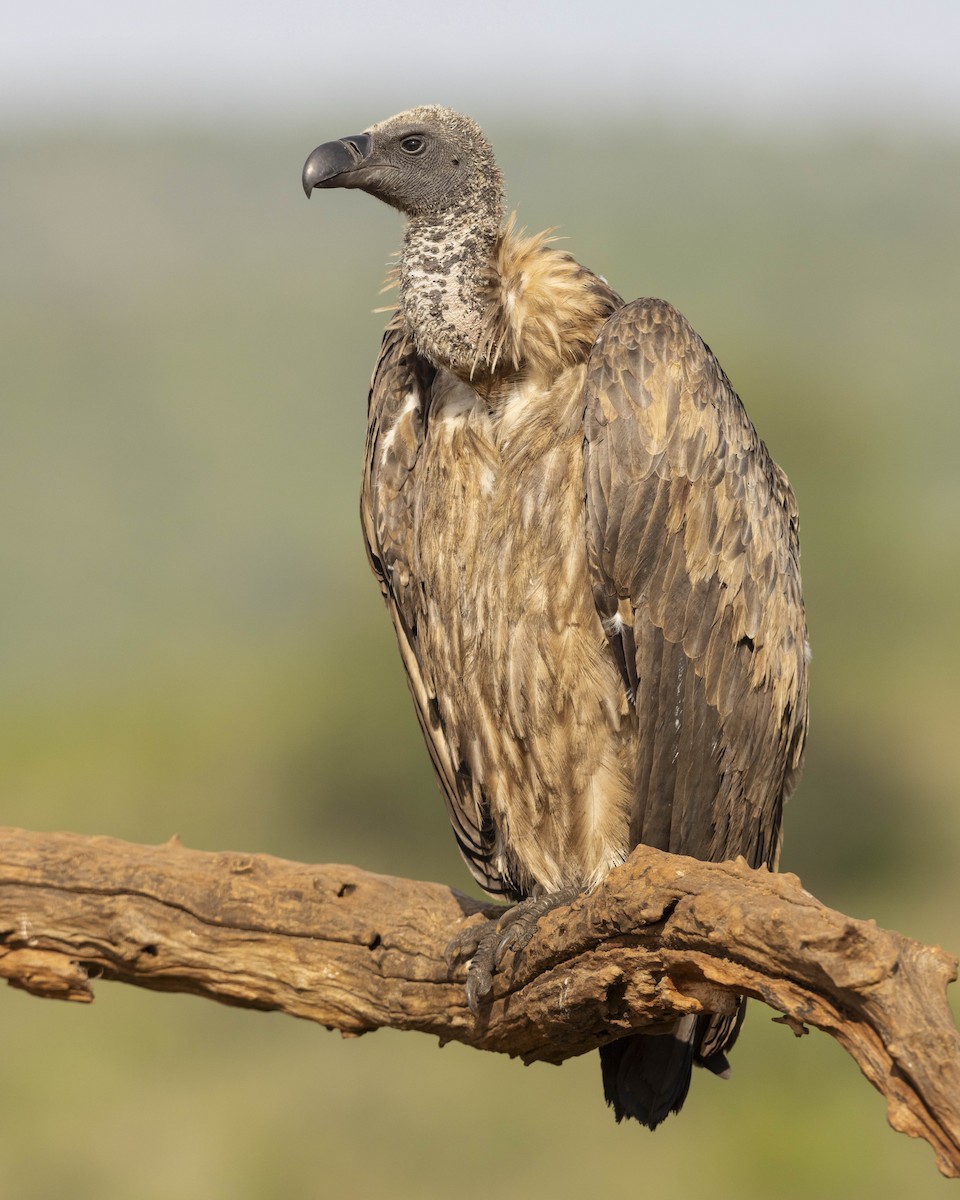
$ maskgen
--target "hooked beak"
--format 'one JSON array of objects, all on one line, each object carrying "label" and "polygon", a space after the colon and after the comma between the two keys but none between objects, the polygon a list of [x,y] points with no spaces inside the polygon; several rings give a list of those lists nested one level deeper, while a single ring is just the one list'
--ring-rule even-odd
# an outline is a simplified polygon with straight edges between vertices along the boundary
[{"label": "hooked beak", "polygon": [[302,174],[302,182],[305,193],[309,199],[314,188],[369,188],[379,173],[377,167],[366,162],[370,153],[371,139],[368,134],[357,134],[319,145],[307,158]]}]

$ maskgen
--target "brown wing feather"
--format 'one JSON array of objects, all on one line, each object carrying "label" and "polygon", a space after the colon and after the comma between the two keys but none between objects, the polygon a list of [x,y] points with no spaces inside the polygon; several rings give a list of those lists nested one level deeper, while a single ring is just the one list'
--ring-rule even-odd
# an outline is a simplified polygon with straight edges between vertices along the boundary
[{"label": "brown wing feather", "polygon": [[436,372],[416,351],[411,335],[398,315],[386,329],[371,385],[361,501],[361,516],[367,552],[390,611],[418,717],[445,800],[449,817],[461,852],[475,879],[491,894],[513,895],[513,888],[491,866],[495,835],[485,794],[471,776],[442,720],[428,658],[422,651],[418,631],[423,617],[422,598],[414,572],[413,476],[422,447]]},{"label": "brown wing feather", "polygon": [[[636,788],[631,840],[714,861],[742,855],[753,865],[776,865],[782,807],[801,765],[807,718],[806,633],[800,587],[797,511],[786,478],[771,459],[714,356],[675,309],[662,301],[640,300],[610,317],[591,355],[586,384],[585,471],[587,534],[594,596],[616,659],[621,661],[635,645],[635,670],[625,681],[635,696],[637,724]],[[712,1016],[698,1021],[692,1044],[696,1060],[721,1070],[742,1021],[743,1005],[733,1017]],[[635,1077],[664,1086],[646,1039],[640,1037],[633,1058]],[[681,1102],[689,1076],[688,1063],[679,1072]]]},{"label": "brown wing feather", "polygon": [[800,767],[806,726],[806,633],[800,589],[796,507],[787,482],[761,442],[714,356],[676,310],[661,300],[639,300],[611,316],[591,354],[586,384],[585,469],[588,544],[595,600],[617,658],[626,655],[629,641],[636,643],[637,782],[632,827],[633,839],[711,861],[744,855],[752,865],[776,863],[782,803]]}]

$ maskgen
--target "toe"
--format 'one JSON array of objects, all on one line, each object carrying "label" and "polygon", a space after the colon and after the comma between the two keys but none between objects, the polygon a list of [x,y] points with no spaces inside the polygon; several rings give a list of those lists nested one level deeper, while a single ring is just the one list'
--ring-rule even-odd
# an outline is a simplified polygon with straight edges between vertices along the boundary
[{"label": "toe", "polygon": [[491,970],[483,964],[478,964],[475,959],[469,970],[465,990],[468,1007],[475,1017],[479,1016],[481,1005],[488,997],[492,989],[493,977]]}]

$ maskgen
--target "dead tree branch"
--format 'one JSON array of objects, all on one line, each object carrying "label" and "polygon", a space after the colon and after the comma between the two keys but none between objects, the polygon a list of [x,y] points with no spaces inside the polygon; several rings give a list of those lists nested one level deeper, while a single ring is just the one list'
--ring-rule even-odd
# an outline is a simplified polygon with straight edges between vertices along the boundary
[{"label": "dead tree branch", "polygon": [[490,1007],[476,1021],[465,1004],[462,971],[453,982],[442,952],[462,920],[490,909],[446,887],[367,873],[353,866],[295,864],[264,855],[197,852],[179,845],[141,846],[107,838],[0,829],[0,977],[40,996],[90,1002],[98,976],[157,990],[187,992],[233,1004],[286,1012],[354,1036],[385,1026],[414,1030],[535,1061],[561,1062],[621,1035],[701,1010],[727,1011],[738,993],[754,997],[780,1012],[796,1033],[811,1024],[836,1037],[885,1099],[893,1128],[931,1143],[943,1174],[960,1176],[960,1040],[946,1000],[946,985],[957,976],[957,960],[943,951],[827,909],[803,889],[796,876],[749,869],[744,863],[709,864],[641,847],[592,894],[544,918],[532,943],[497,975]]}]

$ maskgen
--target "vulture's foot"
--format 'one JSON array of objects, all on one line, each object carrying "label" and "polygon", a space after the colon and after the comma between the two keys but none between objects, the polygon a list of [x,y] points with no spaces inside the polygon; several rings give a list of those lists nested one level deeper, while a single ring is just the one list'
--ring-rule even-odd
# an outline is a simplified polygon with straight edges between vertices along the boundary
[{"label": "vulture's foot", "polygon": [[518,952],[524,949],[531,939],[541,918],[553,909],[570,904],[581,891],[573,886],[556,892],[526,899],[504,910],[501,916],[466,925],[446,947],[445,957],[451,968],[469,959],[465,992],[468,1005],[475,1016],[492,989],[494,975],[508,951]]}]

